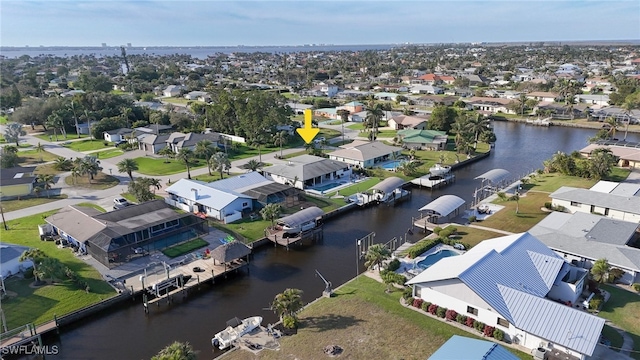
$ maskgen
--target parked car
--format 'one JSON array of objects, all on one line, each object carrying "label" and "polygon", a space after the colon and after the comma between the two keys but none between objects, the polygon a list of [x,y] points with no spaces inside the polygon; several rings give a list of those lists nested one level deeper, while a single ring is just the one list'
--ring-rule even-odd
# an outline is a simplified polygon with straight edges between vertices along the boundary
[{"label": "parked car", "polygon": [[125,198],[119,197],[114,199],[114,209],[120,209],[128,206],[131,205]]},{"label": "parked car", "polygon": [[326,140],[326,138],[324,137],[319,137],[313,141],[317,144],[319,144]]}]

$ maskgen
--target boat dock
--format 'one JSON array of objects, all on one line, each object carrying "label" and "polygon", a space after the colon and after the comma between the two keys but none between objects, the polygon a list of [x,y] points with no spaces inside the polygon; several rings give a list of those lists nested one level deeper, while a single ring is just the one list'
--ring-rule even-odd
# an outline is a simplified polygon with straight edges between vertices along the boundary
[{"label": "boat dock", "polygon": [[289,250],[289,246],[299,243],[307,239],[318,240],[323,238],[323,232],[322,225],[314,228],[307,231],[302,232],[294,236],[290,234],[285,235],[285,231],[281,230],[274,232],[266,232],[266,238],[275,244],[274,246],[280,245],[285,247]]},{"label": "boat dock", "polygon": [[427,230],[432,232],[435,227],[442,227],[446,226],[446,225],[434,223],[429,221],[429,217],[425,216],[422,216],[418,218],[412,217],[412,227],[416,227],[422,229],[425,233]]},{"label": "boat dock", "polygon": [[446,174],[435,178],[431,175],[428,174],[410,181],[413,184],[422,187],[426,187],[430,189],[433,189],[448,185],[449,184],[455,182],[455,175],[452,173],[448,173]]}]

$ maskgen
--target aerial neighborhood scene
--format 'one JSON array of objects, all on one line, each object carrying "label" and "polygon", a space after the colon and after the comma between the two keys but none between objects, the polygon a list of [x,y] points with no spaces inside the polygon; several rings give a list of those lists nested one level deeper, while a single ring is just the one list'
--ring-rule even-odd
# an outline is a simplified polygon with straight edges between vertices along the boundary
[{"label": "aerial neighborhood scene", "polygon": [[411,359],[456,360],[534,359],[543,360],[640,360],[640,17],[640,3],[628,1],[586,2],[520,2],[192,1],[46,2],[10,1],[1,3],[0,64],[0,359]]}]

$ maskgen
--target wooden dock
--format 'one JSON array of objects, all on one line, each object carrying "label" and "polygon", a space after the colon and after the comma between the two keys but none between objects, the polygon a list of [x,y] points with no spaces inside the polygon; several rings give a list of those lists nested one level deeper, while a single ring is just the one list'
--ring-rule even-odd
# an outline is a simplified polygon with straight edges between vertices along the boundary
[{"label": "wooden dock", "polygon": [[289,246],[302,242],[303,240],[310,239],[317,240],[323,238],[323,230],[321,226],[315,228],[301,233],[294,237],[284,237],[284,231],[281,230],[273,233],[269,233],[266,237],[276,246],[278,245],[283,246],[289,249]]},{"label": "wooden dock", "polygon": [[426,187],[432,189],[438,188],[449,184],[455,182],[455,176],[452,172],[442,177],[437,179],[430,179],[431,175],[427,175],[411,180],[412,184],[422,187]]},{"label": "wooden dock", "polygon": [[445,225],[430,222],[427,217],[423,217],[421,218],[412,218],[412,226],[415,227],[422,229],[424,232],[429,231],[433,231],[434,228],[440,226],[438,227],[442,227]]},{"label": "wooden dock", "polygon": [[41,346],[42,345],[41,336],[42,335],[59,328],[56,321],[51,321],[35,327],[32,323],[2,334],[0,341],[0,349],[33,343],[37,343]]}]

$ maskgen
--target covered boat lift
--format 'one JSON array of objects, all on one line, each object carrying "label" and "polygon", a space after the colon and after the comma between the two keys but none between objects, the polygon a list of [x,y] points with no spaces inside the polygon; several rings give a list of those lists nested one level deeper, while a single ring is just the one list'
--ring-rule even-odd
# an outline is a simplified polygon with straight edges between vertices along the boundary
[{"label": "covered boat lift", "polygon": [[427,217],[428,222],[433,223],[438,223],[443,218],[448,219],[459,215],[460,208],[465,204],[465,201],[460,197],[453,195],[443,195],[419,209],[419,211],[424,212]]},{"label": "covered boat lift", "polygon": [[287,247],[291,244],[308,237],[318,238],[322,236],[322,231],[321,224],[324,211],[315,206],[313,206],[299,211],[295,213],[281,218],[277,220],[276,232],[267,230],[266,237],[277,245],[282,245]]},{"label": "covered boat lift", "polygon": [[505,184],[508,179],[511,175],[509,171],[502,169],[493,169],[480,175],[474,178],[482,180],[483,188],[486,186],[496,187],[500,187]]},{"label": "covered boat lift", "polygon": [[379,183],[373,186],[369,189],[373,195],[373,200],[376,200],[380,202],[386,202],[395,200],[403,197],[408,195],[408,191],[402,189],[402,186],[407,182],[399,177],[390,177],[385,179]]}]

